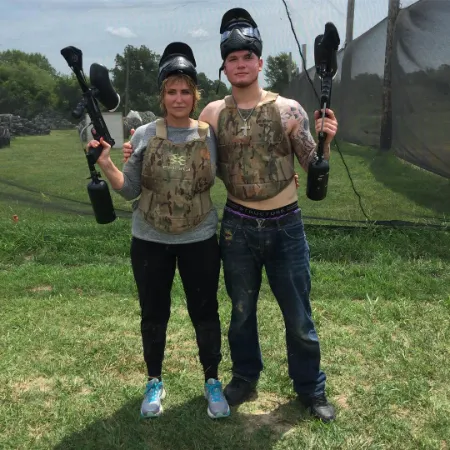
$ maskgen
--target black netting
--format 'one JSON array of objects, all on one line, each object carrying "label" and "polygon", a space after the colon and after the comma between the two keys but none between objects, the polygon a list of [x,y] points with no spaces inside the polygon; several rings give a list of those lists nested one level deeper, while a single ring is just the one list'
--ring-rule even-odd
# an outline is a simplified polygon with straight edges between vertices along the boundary
[{"label": "black netting", "polygon": [[[395,29],[392,65],[392,149],[380,152],[383,82],[385,59],[387,24],[387,2],[383,11],[371,4],[365,17],[372,15],[377,18],[345,48],[345,11],[341,4],[332,0],[325,5],[311,2],[311,11],[307,14],[293,1],[288,2],[295,30],[314,29],[314,36],[300,35],[301,44],[306,42],[308,47],[307,68],[316,93],[304,71],[294,76],[278,90],[282,95],[299,101],[311,118],[319,103],[320,82],[313,66],[313,45],[315,35],[323,32],[325,21],[337,23],[341,41],[338,57],[339,72],[333,82],[332,105],[339,121],[338,148],[333,146],[327,198],[320,202],[311,202],[305,196],[306,174],[297,166],[300,178],[299,199],[306,222],[328,224],[360,224],[368,221],[402,222],[439,225],[447,224],[450,213],[450,140],[447,130],[450,125],[450,1],[420,0],[400,10]],[[34,85],[29,88],[44,106],[54,95],[59,97],[59,115],[47,120],[47,109],[39,112],[25,104],[19,111],[8,107],[15,97],[6,95],[13,84],[5,82],[13,69],[11,60],[0,61],[0,206],[5,214],[34,209],[83,215],[93,214],[86,191],[88,170],[79,139],[80,124],[69,116],[81,94],[77,85],[62,84],[59,91],[51,93],[44,91],[50,80],[44,69],[34,70],[42,82],[42,92]],[[169,33],[168,39],[187,35],[180,32],[187,20],[197,20],[199,28],[190,30],[191,41],[200,71],[209,75],[199,77],[206,99],[223,98],[225,88],[215,97],[220,56],[217,36],[220,18],[225,9],[222,2],[211,2],[211,12],[203,11],[194,17],[189,5],[171,1],[153,13],[162,17],[167,6],[173,20],[170,30],[161,29],[161,33]],[[249,3],[248,10],[257,20],[266,43],[264,52],[265,66],[260,77],[260,85],[267,87],[264,71],[272,48],[291,53],[295,63],[301,67],[301,58],[282,3],[264,1],[265,8],[260,1]],[[132,114],[151,120],[158,114],[159,101],[152,90],[157,79],[146,79],[146,72],[153,70],[151,65],[131,64],[129,106]],[[112,80],[125,82],[125,60],[121,55],[110,68]],[[222,183],[217,181],[213,194],[214,202],[220,213],[226,201],[226,193]],[[113,192],[114,203],[121,217],[130,217],[131,205]],[[130,128],[135,125],[122,108],[124,130],[114,131],[114,137],[128,136]],[[113,160],[121,167],[121,150],[113,149]],[[31,76],[24,63],[14,72]],[[85,48],[85,72],[89,67],[89,48]],[[355,29],[362,28],[355,15]],[[151,53],[158,50],[147,43]],[[135,48],[144,55],[147,50]],[[216,24],[209,25],[214,15]],[[121,90],[123,102],[127,98]],[[61,47],[67,43],[61,38]]]},{"label": "black netting", "polygon": [[[373,220],[392,220],[437,223],[445,222],[450,212],[450,182],[450,140],[447,130],[450,117],[450,49],[446,43],[449,39],[450,3],[430,0],[422,0],[400,11],[395,28],[392,63],[392,149],[387,152],[379,152],[381,128],[383,85],[386,45],[387,19],[383,20],[338,52],[339,71],[333,83],[332,108],[337,114],[339,122],[339,139],[341,143],[343,158],[333,157],[331,164],[339,174],[342,169],[341,164],[348,163],[349,174],[353,179],[352,189],[354,200],[350,199],[352,194],[345,188],[337,200],[342,207],[341,211],[353,211],[349,215],[353,221],[360,214]],[[283,89],[282,93],[299,101],[310,114],[318,107],[318,100],[305,73],[302,73]],[[366,214],[361,210],[358,214],[350,205],[360,194]],[[307,71],[318,93],[320,90],[320,82],[313,68]],[[324,202],[320,217],[331,217],[331,203]],[[333,186],[333,169],[330,174],[330,195],[334,198],[333,190],[343,188],[339,179],[339,186]],[[316,205],[305,203],[306,213],[316,211]],[[347,143],[357,144],[353,152]],[[366,167],[369,173],[363,173],[360,167]],[[355,156],[361,159],[355,164]],[[374,181],[378,189],[371,185]]]},{"label": "black netting", "polygon": [[448,2],[423,0],[401,12],[396,25],[394,48],[393,82],[392,86],[393,100],[393,140],[395,153],[401,158],[417,166],[450,179],[450,136],[448,132],[450,124],[450,55],[449,36],[450,8]]}]

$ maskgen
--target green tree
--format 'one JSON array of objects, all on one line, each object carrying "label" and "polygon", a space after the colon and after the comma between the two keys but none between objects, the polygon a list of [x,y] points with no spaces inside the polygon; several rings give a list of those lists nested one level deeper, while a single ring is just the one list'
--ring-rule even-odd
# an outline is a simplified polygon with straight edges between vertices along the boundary
[{"label": "green tree", "polygon": [[265,78],[267,85],[266,89],[279,93],[282,93],[289,83],[289,66],[291,71],[291,79],[298,73],[298,66],[294,61],[290,61],[289,53],[283,52],[275,56],[269,56],[266,61]]},{"label": "green tree", "polygon": [[56,80],[55,89],[55,95],[56,99],[55,108],[64,115],[67,120],[76,120],[70,115],[82,97],[82,92],[79,84],[74,74],[70,75],[59,75]]},{"label": "green tree", "polygon": [[53,109],[56,103],[56,97],[55,93],[56,79],[50,74],[48,70],[22,60],[15,63],[0,62],[0,113],[10,113],[28,118],[31,118],[40,112],[47,110]]},{"label": "green tree", "polygon": [[[116,55],[115,62],[115,67],[111,70],[113,85],[121,97],[122,111],[125,113],[127,68],[128,72],[128,110],[146,111],[150,110],[157,115],[161,114],[159,102],[159,90],[157,82],[158,74],[158,67],[160,56],[145,46],[138,48],[131,46],[125,47],[123,55]],[[218,80],[212,80],[207,77],[205,73],[201,72],[198,75],[198,86],[201,92],[201,99],[193,116],[196,119],[206,104],[212,101],[220,99],[230,92],[224,83],[220,82],[219,89],[217,93]]]},{"label": "green tree", "polygon": [[201,99],[197,106],[197,110],[194,115],[194,118],[197,118],[200,113],[205,106],[209,103],[216,100],[222,99],[225,95],[229,95],[230,91],[224,83],[220,82],[218,91],[217,88],[219,80],[212,80],[207,77],[205,73],[201,72],[197,76],[199,89],[201,92]]},{"label": "green tree", "polygon": [[56,78],[57,72],[51,65],[46,56],[39,53],[26,53],[22,51],[18,50],[7,50],[0,53],[0,64],[15,65],[22,62],[26,64],[35,66],[51,75]]},{"label": "green tree", "polygon": [[138,48],[130,45],[125,47],[123,55],[117,54],[115,60],[115,67],[111,70],[112,74],[112,81],[114,86],[121,98],[121,109],[125,113],[126,99],[127,69],[128,71],[128,108],[139,111],[146,111],[150,110],[156,114],[160,113],[157,82],[158,72],[158,65],[160,56],[143,45]]}]

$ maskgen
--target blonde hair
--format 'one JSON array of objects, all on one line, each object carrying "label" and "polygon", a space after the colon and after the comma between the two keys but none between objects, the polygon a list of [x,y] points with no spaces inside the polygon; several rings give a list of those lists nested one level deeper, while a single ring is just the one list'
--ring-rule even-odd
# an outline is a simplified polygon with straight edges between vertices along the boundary
[{"label": "blonde hair", "polygon": [[163,80],[161,87],[159,97],[161,111],[164,117],[168,114],[164,102],[164,96],[166,92],[168,82],[177,81],[185,81],[193,95],[193,106],[190,112],[191,115],[196,109],[197,105],[201,98],[201,93],[194,81],[188,76],[184,74],[176,74],[170,76]]}]

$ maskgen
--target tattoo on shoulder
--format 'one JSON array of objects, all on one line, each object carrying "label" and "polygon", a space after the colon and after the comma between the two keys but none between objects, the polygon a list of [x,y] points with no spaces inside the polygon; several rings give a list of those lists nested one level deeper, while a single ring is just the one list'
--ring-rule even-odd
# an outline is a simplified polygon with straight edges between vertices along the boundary
[{"label": "tattoo on shoulder", "polygon": [[289,134],[293,149],[297,155],[302,166],[306,167],[313,151],[315,148],[315,143],[310,131],[310,123],[305,110],[296,100],[283,99],[280,102],[280,111],[284,128]]},{"label": "tattoo on shoulder", "polygon": [[297,102],[293,100],[283,99],[280,103],[280,111],[283,124],[286,130],[291,130],[294,128],[298,128],[298,124],[300,124],[300,128],[305,131],[309,131],[309,120],[305,111],[301,105]]}]

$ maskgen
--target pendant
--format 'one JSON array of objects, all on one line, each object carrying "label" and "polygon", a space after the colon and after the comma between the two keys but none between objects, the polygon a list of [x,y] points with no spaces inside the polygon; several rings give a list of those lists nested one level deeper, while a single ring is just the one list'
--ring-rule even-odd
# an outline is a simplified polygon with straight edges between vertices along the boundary
[{"label": "pendant", "polygon": [[247,136],[247,130],[250,130],[250,128],[247,124],[247,122],[248,121],[244,120],[244,126],[239,129],[242,130],[243,130],[243,135],[246,136]]}]

